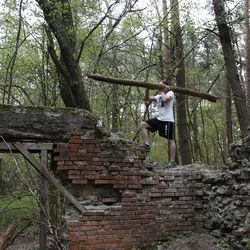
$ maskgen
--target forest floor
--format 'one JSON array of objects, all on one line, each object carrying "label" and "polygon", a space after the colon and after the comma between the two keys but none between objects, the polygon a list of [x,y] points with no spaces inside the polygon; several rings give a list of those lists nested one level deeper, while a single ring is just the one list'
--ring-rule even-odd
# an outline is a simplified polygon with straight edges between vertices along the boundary
[{"label": "forest floor", "polygon": [[203,233],[199,234],[198,233],[194,233],[188,236],[179,237],[171,241],[158,243],[156,242],[152,245],[153,246],[146,249],[148,250],[223,250],[234,250],[229,245],[220,238],[216,238],[211,235],[207,233]]},{"label": "forest floor", "polygon": [[[222,240],[214,237],[209,234],[205,233],[199,234],[194,233],[194,234],[175,239],[170,242],[156,242],[149,247],[144,249],[153,250],[205,250],[203,249],[210,250],[234,250],[231,248]],[[39,250],[39,240],[38,236],[29,237],[19,237],[11,246],[6,249],[8,250]],[[135,248],[138,249],[140,248]]]},{"label": "forest floor", "polygon": [[19,236],[14,242],[11,246],[8,247],[7,250],[38,250],[39,248],[39,236]]}]

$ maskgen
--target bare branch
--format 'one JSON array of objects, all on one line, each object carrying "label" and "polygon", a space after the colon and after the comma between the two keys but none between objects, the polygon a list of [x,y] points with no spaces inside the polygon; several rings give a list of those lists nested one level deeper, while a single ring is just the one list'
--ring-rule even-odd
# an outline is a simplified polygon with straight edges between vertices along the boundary
[{"label": "bare branch", "polygon": [[92,34],[103,22],[108,16],[109,11],[110,11],[113,6],[114,5],[118,2],[120,1],[118,0],[117,1],[110,5],[107,10],[105,14],[99,21],[90,31],[84,39],[81,44],[80,50],[77,58],[77,59],[78,64],[83,51],[85,43],[87,40]]}]

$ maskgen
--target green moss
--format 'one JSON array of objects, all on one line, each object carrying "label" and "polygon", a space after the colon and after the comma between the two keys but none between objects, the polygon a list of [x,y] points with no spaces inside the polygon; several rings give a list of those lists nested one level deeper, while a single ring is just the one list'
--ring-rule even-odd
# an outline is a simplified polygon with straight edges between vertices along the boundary
[{"label": "green moss", "polygon": [[123,138],[116,134],[106,134],[104,138],[103,137],[103,142],[108,146],[112,148],[121,148],[131,149],[135,147],[135,144],[129,140]]},{"label": "green moss", "polygon": [[6,105],[0,104],[0,112],[3,111],[13,111],[13,109],[14,107],[10,105]]}]

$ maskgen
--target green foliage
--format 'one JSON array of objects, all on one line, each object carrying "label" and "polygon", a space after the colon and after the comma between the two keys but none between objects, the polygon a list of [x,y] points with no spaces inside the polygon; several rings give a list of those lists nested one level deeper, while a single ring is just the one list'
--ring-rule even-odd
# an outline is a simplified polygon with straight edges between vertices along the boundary
[{"label": "green foliage", "polygon": [[27,230],[24,232],[28,233],[32,233],[37,232],[38,228],[38,223],[37,219],[39,215],[39,211],[36,200],[29,194],[25,194],[20,192],[14,192],[10,194],[5,196],[2,196],[0,200],[0,218],[1,216],[0,225],[0,231],[2,231],[7,228],[8,224],[14,224],[17,226],[21,227],[32,220],[34,222],[32,227],[29,227],[28,232]]},{"label": "green foliage", "polygon": [[246,249],[250,249],[250,240],[248,240],[246,244]]},{"label": "green foliage", "polygon": [[168,161],[167,144],[167,140],[161,137],[157,134],[155,134],[152,139],[153,141],[153,143],[151,147],[151,156],[154,161],[159,161],[157,162],[165,163],[165,165]]},{"label": "green foliage", "polygon": [[[99,73],[109,76],[155,82],[162,76],[161,69],[165,62],[165,53],[172,49],[170,42],[172,33],[169,27],[163,27],[166,23],[170,24],[171,20],[170,9],[163,15],[162,6],[153,0],[151,7],[147,4],[136,5],[133,11],[129,11],[123,16],[119,24],[105,40],[119,16],[128,7],[123,0],[111,6],[109,13],[99,26],[96,26],[107,13],[107,9],[113,2],[108,0],[106,4],[101,1],[71,1],[69,5],[62,6],[61,1],[54,1],[56,14],[61,17],[71,11],[74,24],[67,28],[71,38],[76,31],[75,43],[77,44],[74,54],[77,58],[81,46],[84,45],[79,64],[82,70],[83,77],[94,70]],[[214,27],[214,22],[199,22],[200,16],[192,12],[197,8],[203,13],[212,14],[206,10],[211,9],[211,3],[207,6],[192,0],[180,2],[180,11],[186,70],[186,87],[213,94],[222,97],[215,105],[195,98],[188,98],[188,109],[190,116],[187,121],[189,125],[190,141],[192,148],[194,136],[193,112],[196,112],[199,150],[194,160],[201,161],[217,165],[223,164],[224,160],[228,155],[227,147],[225,117],[225,73],[223,67],[224,62],[217,36],[211,31]],[[33,1],[27,0],[23,2],[20,39],[17,45],[17,39],[19,19],[19,6],[8,0],[4,3],[0,18],[1,37],[0,44],[0,103],[6,103],[8,95],[10,95],[10,104],[31,105],[62,106],[59,87],[58,73],[47,49],[49,42],[45,32],[41,9]],[[128,139],[136,139],[139,143],[138,125],[145,118],[144,90],[135,88],[120,86],[116,88],[112,85],[95,82],[84,79],[84,85],[89,97],[93,114],[99,118],[99,124],[111,130],[117,116],[116,130]],[[234,3],[227,2],[228,17],[230,24],[240,32],[243,21],[243,5],[238,0]],[[152,159],[162,162],[167,162],[165,141],[155,135],[152,146]],[[239,128],[234,108],[232,112],[234,137],[236,141],[239,137]],[[53,37],[55,51],[59,57],[61,52],[58,47],[55,37]],[[150,108],[150,116],[154,116],[153,108]],[[164,41],[165,31],[169,37]],[[214,15],[210,15],[207,19],[212,20]],[[16,61],[12,61],[16,52]],[[171,66],[174,72],[175,65]],[[12,84],[9,94],[9,85]],[[240,53],[238,56],[240,62]]]},{"label": "green foliage", "polygon": [[[38,229],[39,217],[39,212],[40,210],[36,198],[34,197],[38,195],[38,189],[36,186],[39,180],[37,172],[30,166],[25,162],[22,156],[15,155],[15,160],[12,154],[1,154],[0,175],[0,231],[5,230],[9,224],[15,224],[19,228],[18,231],[24,229],[25,225],[29,225],[23,233],[37,233]],[[32,195],[30,191],[30,190],[32,190]]]}]

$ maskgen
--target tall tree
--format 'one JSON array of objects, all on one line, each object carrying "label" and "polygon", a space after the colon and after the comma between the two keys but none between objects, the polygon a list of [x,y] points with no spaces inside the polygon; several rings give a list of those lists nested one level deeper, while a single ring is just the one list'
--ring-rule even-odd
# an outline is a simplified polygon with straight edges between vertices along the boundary
[{"label": "tall tree", "polygon": [[[15,49],[8,64],[7,69],[5,80],[5,84],[3,94],[3,103],[11,104],[11,100],[13,84],[13,74],[16,61],[18,54],[18,48],[19,50],[21,43],[24,41],[21,41],[22,22],[22,16],[23,0],[21,0],[19,6],[18,14],[19,18],[18,25],[18,29],[16,37]],[[7,98],[5,98],[6,96],[7,93]],[[26,39],[25,37],[24,40]]]},{"label": "tall tree", "polygon": [[[178,87],[186,87],[184,56],[183,50],[182,31],[180,23],[179,10],[179,5],[178,0],[171,0],[171,30],[173,35],[172,40],[172,44],[174,51],[173,58],[174,56],[173,62],[178,65],[176,69],[176,83]],[[189,137],[187,119],[187,108],[185,95],[181,94],[178,94],[177,99],[177,118],[178,140],[180,156],[182,164],[190,164],[192,160],[191,157],[191,152],[189,142]]]},{"label": "tall tree", "polygon": [[[191,126],[193,131],[192,138],[192,139],[190,143],[191,144],[192,156],[194,161],[198,161],[199,160],[200,152],[200,148],[198,136],[199,132],[197,114],[197,105],[196,100],[191,100],[192,111],[190,119]],[[193,68],[195,72],[196,64],[195,51],[193,48],[191,55],[191,59],[189,63],[190,64],[189,68]],[[198,80],[196,74],[197,73],[193,73],[193,77],[192,80],[193,84],[192,88],[197,88],[198,86]],[[191,44],[194,49],[195,46],[196,38],[194,33],[192,32],[191,31],[190,36]]]},{"label": "tall tree", "polygon": [[[90,111],[90,106],[88,98],[85,89],[83,79],[79,65],[78,56],[79,56],[77,48],[77,42],[76,29],[74,22],[71,6],[71,0],[57,0],[53,1],[47,0],[37,0],[44,14],[44,17],[47,23],[49,28],[47,33],[49,38],[49,52],[52,59],[56,66],[59,76],[59,85],[60,91],[63,101],[66,106],[77,107],[83,108]],[[51,31],[52,31],[56,39],[59,46],[60,51],[60,55],[57,55],[52,36]]]},{"label": "tall tree", "polygon": [[167,0],[163,0],[162,4],[163,6],[163,42],[165,50],[164,51],[164,61],[165,69],[164,71],[165,77],[170,84],[171,85],[172,85],[171,81],[173,77],[172,74],[172,64],[173,66],[171,54],[172,54],[170,43],[169,26],[170,26],[168,16],[169,12],[168,9]]},{"label": "tall tree", "polygon": [[248,109],[247,111],[246,99],[240,80],[236,63],[235,53],[233,49],[232,44],[231,38],[230,29],[227,23],[224,2],[223,0],[213,0],[213,5],[217,24],[219,32],[219,37],[221,44],[223,52],[226,68],[227,73],[228,81],[232,90],[232,92],[235,104],[238,119],[241,131],[241,136],[247,136],[247,129],[249,122]]},{"label": "tall tree", "polygon": [[246,37],[245,41],[246,47],[246,81],[247,97],[248,113],[250,116],[250,32],[249,15],[249,0],[245,0],[245,23]]},{"label": "tall tree", "polygon": [[233,142],[233,136],[232,113],[232,102],[231,93],[230,82],[229,84],[228,78],[226,78],[225,87],[227,95],[226,100],[226,119],[227,137],[227,141],[228,145]]}]

